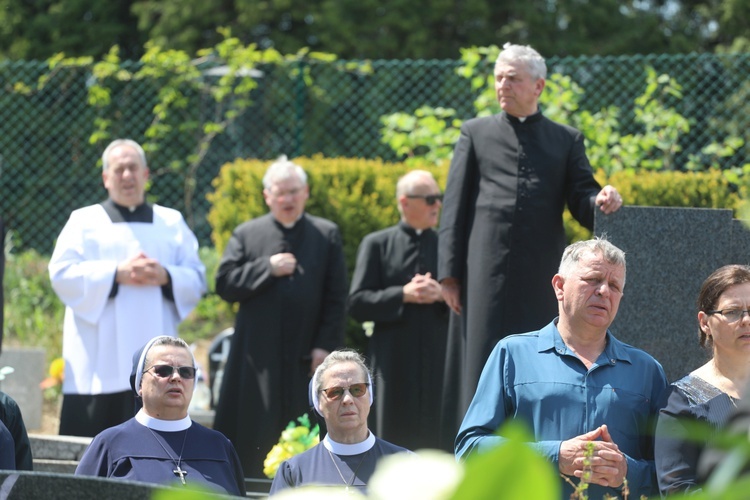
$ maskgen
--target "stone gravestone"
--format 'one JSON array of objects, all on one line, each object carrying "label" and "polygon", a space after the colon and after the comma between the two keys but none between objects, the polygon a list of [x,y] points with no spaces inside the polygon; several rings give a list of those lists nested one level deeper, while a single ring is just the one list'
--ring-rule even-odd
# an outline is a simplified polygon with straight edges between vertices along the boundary
[{"label": "stone gravestone", "polygon": [[46,362],[44,349],[38,348],[19,348],[4,346],[3,351],[0,355],[0,367],[9,366],[14,368],[14,372],[7,375],[4,380],[0,381],[0,389],[12,397],[18,404],[21,410],[26,428],[31,431],[41,428],[42,418],[43,393],[39,386],[46,373]]},{"label": "stone gravestone", "polygon": [[610,241],[626,252],[627,264],[626,286],[618,314],[611,328],[618,339],[646,351],[661,362],[671,383],[706,362],[710,354],[699,347],[696,302],[702,282],[716,269],[727,264],[750,264],[750,232],[742,222],[733,219],[732,210],[625,206],[617,212],[607,216],[597,211],[595,218],[595,235],[606,234]]},{"label": "stone gravestone", "polygon": [[211,493],[204,490],[191,492],[180,487],[167,487],[150,484],[124,480],[42,472],[18,471],[20,472],[3,470],[0,474],[0,499],[5,500],[28,500],[33,499],[58,500],[106,500],[110,499],[123,500],[151,500],[157,491],[165,491],[163,498],[192,498],[224,500],[237,497]]}]

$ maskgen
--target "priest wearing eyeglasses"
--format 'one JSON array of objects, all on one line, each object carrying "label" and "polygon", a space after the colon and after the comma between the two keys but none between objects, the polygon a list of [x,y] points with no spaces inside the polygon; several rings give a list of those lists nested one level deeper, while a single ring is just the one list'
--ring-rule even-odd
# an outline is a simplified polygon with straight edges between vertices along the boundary
[{"label": "priest wearing eyeglasses", "polygon": [[[399,179],[395,190],[401,221],[396,225],[367,235],[360,244],[349,297],[349,313],[359,322],[373,321],[374,328],[369,347],[378,394],[371,423],[378,436],[412,450],[423,448],[439,448],[439,417],[449,311],[443,300],[440,284],[436,281],[437,265],[437,234],[433,229],[438,221],[442,197],[437,183],[430,172],[415,169]],[[401,388],[407,380],[416,390],[405,391]],[[452,439],[442,447],[452,451]]]},{"label": "priest wearing eyeglasses", "polygon": [[311,375],[328,353],[344,345],[344,331],[346,316],[347,273],[339,228],[334,222],[306,213],[309,190],[306,171],[283,155],[269,166],[263,178],[263,195],[270,213],[242,223],[233,231],[224,251],[216,273],[216,293],[225,300],[239,305],[229,353],[219,394],[214,428],[228,437],[236,445],[245,473],[250,477],[261,477],[265,457],[288,422],[307,410],[307,393]]},{"label": "priest wearing eyeglasses", "polygon": [[371,376],[362,356],[351,350],[337,350],[329,354],[316,370],[310,385],[310,395],[314,408],[324,419],[328,433],[318,445],[280,464],[270,490],[271,497],[283,489],[314,485],[338,487],[347,490],[354,490],[364,493],[379,459],[384,456],[409,451],[377,437],[368,429],[367,420],[374,397]]},{"label": "priest wearing eyeglasses", "polygon": [[196,371],[194,358],[188,345],[181,339],[168,336],[160,336],[152,339],[134,355],[130,384],[137,397],[142,399],[143,406],[134,417],[122,424],[105,430],[95,437],[85,452],[75,472],[76,475],[96,476],[159,484],[182,486],[194,485],[224,494],[246,496],[244,475],[236,452],[231,442],[219,432],[205,427],[191,420],[188,411],[194,388]]}]

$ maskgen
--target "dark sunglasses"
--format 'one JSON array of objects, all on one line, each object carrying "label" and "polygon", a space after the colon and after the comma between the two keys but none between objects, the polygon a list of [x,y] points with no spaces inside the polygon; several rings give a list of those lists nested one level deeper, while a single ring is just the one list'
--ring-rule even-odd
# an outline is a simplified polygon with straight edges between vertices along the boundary
[{"label": "dark sunglasses", "polygon": [[147,372],[153,368],[154,374],[160,378],[170,378],[176,370],[182,379],[193,379],[195,376],[196,368],[191,366],[182,366],[160,365],[155,365],[143,371],[143,373]]},{"label": "dark sunglasses", "polygon": [[347,389],[353,398],[359,398],[365,395],[367,392],[368,383],[357,383],[347,387],[333,387],[321,390],[329,401],[335,401],[341,399]]},{"label": "dark sunglasses", "polygon": [[433,194],[431,195],[406,195],[407,198],[412,199],[424,199],[426,204],[432,206],[438,201],[442,202],[443,196],[442,194]]}]

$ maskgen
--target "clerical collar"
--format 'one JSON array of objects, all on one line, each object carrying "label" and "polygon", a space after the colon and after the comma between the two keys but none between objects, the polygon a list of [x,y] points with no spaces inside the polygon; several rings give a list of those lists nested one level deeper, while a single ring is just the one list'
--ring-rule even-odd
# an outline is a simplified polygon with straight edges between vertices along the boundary
[{"label": "clerical collar", "polygon": [[518,117],[505,113],[509,120],[513,122],[514,121],[520,123],[525,123],[527,120],[530,124],[537,121],[542,118],[541,109],[539,109],[534,113],[524,117]]},{"label": "clerical collar", "polygon": [[418,229],[414,228],[407,223],[403,220],[401,220],[400,223],[401,227],[408,233],[413,233],[419,236],[426,230],[423,229]]},{"label": "clerical collar", "polygon": [[333,441],[328,434],[324,437],[323,442],[324,447],[334,454],[347,456],[356,455],[367,452],[375,445],[376,439],[372,432],[368,431],[368,436],[363,442],[352,444],[344,444]]},{"label": "clerical collar", "polygon": [[153,223],[153,207],[149,204],[145,202],[134,207],[127,207],[116,203],[110,198],[100,203],[113,223],[131,222],[136,222]]},{"label": "clerical collar", "polygon": [[146,414],[142,407],[136,415],[135,418],[137,422],[151,429],[166,432],[175,432],[188,429],[193,424],[189,416],[189,415],[179,420],[163,420],[152,417]]},{"label": "clerical collar", "polygon": [[304,211],[303,211],[298,218],[294,221],[290,223],[283,223],[274,217],[275,222],[281,226],[286,229],[290,229],[294,228],[303,216],[304,215]]}]

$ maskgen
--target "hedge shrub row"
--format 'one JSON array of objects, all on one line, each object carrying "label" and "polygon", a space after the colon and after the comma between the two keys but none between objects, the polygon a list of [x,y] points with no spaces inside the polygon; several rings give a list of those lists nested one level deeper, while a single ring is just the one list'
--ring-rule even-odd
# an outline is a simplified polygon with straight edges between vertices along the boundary
[{"label": "hedge shrub row", "polygon": [[[440,186],[445,187],[449,163],[435,165],[430,163],[418,164],[389,163],[376,160],[315,157],[293,159],[307,171],[310,196],[307,206],[308,212],[335,221],[341,230],[346,260],[350,278],[355,264],[358,245],[366,234],[395,224],[399,218],[395,197],[395,186],[398,178],[411,169],[418,168],[432,171]],[[618,188],[626,204],[633,205],[713,208],[729,208],[737,211],[740,205],[740,190],[726,180],[722,172],[717,170],[698,173],[660,172],[618,173],[607,179],[602,171],[596,175],[602,185],[609,183]],[[208,218],[213,229],[212,240],[219,254],[223,251],[233,229],[242,222],[268,212],[262,196],[262,178],[270,162],[240,159],[224,165],[213,182],[214,192],[207,196],[212,205]],[[574,241],[590,237],[590,232],[578,225],[566,211],[564,220],[569,240]],[[362,349],[364,344],[361,328],[350,319],[346,334],[348,346]]]}]

